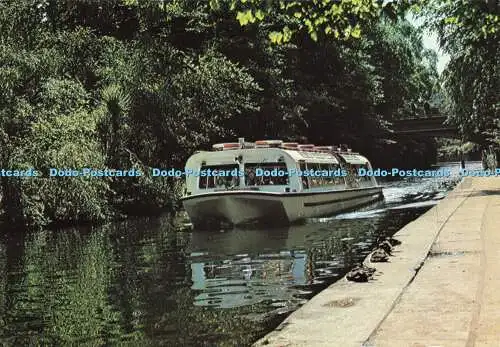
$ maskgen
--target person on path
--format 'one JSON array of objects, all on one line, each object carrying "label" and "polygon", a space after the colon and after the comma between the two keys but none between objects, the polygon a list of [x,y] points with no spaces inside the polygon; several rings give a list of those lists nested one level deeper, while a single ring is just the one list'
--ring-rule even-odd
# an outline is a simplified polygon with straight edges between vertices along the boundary
[{"label": "person on path", "polygon": [[487,154],[486,149],[483,149],[481,155],[482,166],[483,170],[484,170],[488,169]]},{"label": "person on path", "polygon": [[490,145],[488,149],[488,151],[482,151],[486,154],[483,154],[483,158],[485,157],[485,159],[483,159],[483,166],[484,169],[488,169],[494,171],[496,170],[498,164],[497,159],[497,157],[492,145]]}]

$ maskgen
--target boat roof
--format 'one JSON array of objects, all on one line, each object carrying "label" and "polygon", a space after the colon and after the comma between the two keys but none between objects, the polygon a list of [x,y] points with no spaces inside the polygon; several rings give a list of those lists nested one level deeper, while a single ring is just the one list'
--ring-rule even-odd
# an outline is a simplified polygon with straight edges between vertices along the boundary
[{"label": "boat roof", "polygon": [[213,151],[199,151],[190,157],[189,161],[196,160],[207,160],[211,162],[214,160],[234,161],[234,156],[235,152],[241,155],[244,153],[249,156],[250,160],[259,160],[262,158],[265,160],[279,153],[285,154],[295,162],[323,163],[328,164],[339,164],[339,156],[346,162],[353,165],[364,165],[369,163],[368,159],[358,153],[353,152],[344,145],[338,146],[318,146],[311,144],[299,144],[296,142],[285,142],[281,140],[261,140],[254,142],[246,142],[244,138],[238,138],[238,142],[233,142],[219,143],[212,146]]},{"label": "boat roof", "polygon": [[339,153],[339,154],[347,163],[355,165],[364,165],[368,163],[368,159],[361,155],[357,153],[352,154],[348,153]]},{"label": "boat roof", "polygon": [[280,149],[285,152],[290,156],[296,161],[303,161],[310,162],[312,161],[321,163],[321,162],[338,164],[339,163],[337,159],[333,154],[325,152],[305,151],[294,150],[290,150]]},{"label": "boat roof", "polygon": [[247,148],[243,149],[238,149],[227,151],[199,151],[190,158],[199,157],[203,157],[203,161],[210,158],[234,158],[235,152],[242,154],[248,153],[253,155],[250,157],[260,156],[264,157],[268,154],[273,155],[270,153],[286,153],[293,161],[298,162],[303,161],[307,162],[322,163],[328,164],[329,163],[340,164],[337,158],[334,154],[339,155],[348,163],[354,165],[364,165],[369,163],[368,159],[358,153],[348,152],[330,152],[308,151],[294,150],[279,148]]},{"label": "boat roof", "polygon": [[[296,161],[304,160],[304,161],[308,162],[312,161],[317,162],[332,162],[338,164],[338,160],[333,153],[321,152],[309,151],[283,150],[286,152]],[[354,165],[364,165],[369,163],[368,159],[358,153],[345,152],[338,152],[334,154],[340,155],[347,163]]]}]

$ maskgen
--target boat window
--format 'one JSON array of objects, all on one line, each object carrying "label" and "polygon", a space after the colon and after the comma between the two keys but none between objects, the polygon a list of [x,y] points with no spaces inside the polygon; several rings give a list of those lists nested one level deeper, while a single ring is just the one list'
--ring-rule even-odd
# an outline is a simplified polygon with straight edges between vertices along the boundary
[{"label": "boat window", "polygon": [[[302,174],[301,178],[303,189],[309,189],[309,178],[306,176]],[[300,164],[300,170],[302,173],[306,171],[306,164],[302,162]]]},{"label": "boat window", "polygon": [[320,170],[320,164],[316,163],[307,163],[307,166],[309,170],[313,170],[315,174],[310,177],[310,184],[312,188],[314,188],[320,186],[322,181],[322,177],[317,175],[316,176],[316,172]]},{"label": "boat window", "polygon": [[[228,165],[201,166],[200,170],[199,185],[198,187],[201,189],[224,188],[228,189],[233,188],[239,186],[240,178],[238,175],[239,166],[236,164],[232,164]],[[206,174],[203,176],[201,175]]]},{"label": "boat window", "polygon": [[[322,176],[319,178],[321,178],[320,183],[322,185],[332,185],[333,183],[333,178],[330,174],[330,168],[329,164],[320,164],[320,168]],[[327,175],[323,175],[324,172]]]},{"label": "boat window", "polygon": [[[276,162],[272,163],[245,163],[245,186],[266,185],[289,185],[289,180],[286,163],[282,162]],[[268,173],[272,175],[266,176],[265,174]],[[279,176],[281,172],[281,176]]]},{"label": "boat window", "polygon": [[[344,178],[340,174],[340,165],[336,163],[307,163],[307,170],[313,170],[315,175],[309,178],[310,187],[330,186],[337,185],[341,185],[345,183]],[[338,176],[334,176],[337,172]]]},{"label": "boat window", "polygon": [[333,164],[331,170],[332,170],[339,173],[339,175],[337,176],[333,176],[333,184],[335,185],[344,184],[345,182],[344,177],[340,175],[341,173],[341,168],[340,164]]},{"label": "boat window", "polygon": [[[367,175],[365,175],[364,178],[366,181],[372,182],[372,177],[371,177]],[[366,165],[362,165],[362,166],[366,171],[370,170],[370,168],[368,164],[364,164]]]},{"label": "boat window", "polygon": [[348,163],[344,164],[345,169],[347,172],[346,180],[346,184],[351,188],[355,188],[359,187],[361,178],[358,176],[358,172],[356,166],[351,164]]},{"label": "boat window", "polygon": [[[369,169],[369,168],[367,164],[364,164],[360,165],[356,165],[356,172],[359,173],[359,169],[365,169],[367,172]],[[362,181],[371,181],[371,177],[367,175],[363,175],[365,176],[359,176],[359,180]]]}]

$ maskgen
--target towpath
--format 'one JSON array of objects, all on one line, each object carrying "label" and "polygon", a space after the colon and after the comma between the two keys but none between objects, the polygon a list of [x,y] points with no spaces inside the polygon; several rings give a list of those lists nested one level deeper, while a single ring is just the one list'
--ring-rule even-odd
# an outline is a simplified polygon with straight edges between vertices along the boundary
[{"label": "towpath", "polygon": [[444,200],[423,215],[400,230],[394,237],[403,242],[396,247],[388,263],[371,263],[367,260],[365,264],[378,269],[374,280],[366,283],[355,283],[342,279],[317,295],[289,317],[275,330],[257,342],[255,346],[320,346],[337,347],[362,346],[393,347],[411,346],[456,347],[489,346],[500,347],[500,178],[465,178]]}]

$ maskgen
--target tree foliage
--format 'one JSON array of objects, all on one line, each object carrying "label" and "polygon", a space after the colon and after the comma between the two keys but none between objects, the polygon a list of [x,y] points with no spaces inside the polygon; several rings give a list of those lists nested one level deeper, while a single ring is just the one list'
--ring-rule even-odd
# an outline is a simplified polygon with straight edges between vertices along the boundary
[{"label": "tree foliage", "polygon": [[[149,175],[152,167],[181,167],[193,150],[209,147],[212,143],[237,137],[298,139],[327,144],[345,142],[373,157],[376,164],[391,165],[379,154],[390,120],[419,115],[439,87],[432,54],[422,48],[420,32],[403,19],[393,16],[398,6],[368,0],[289,2],[176,0],[172,1],[130,0],[91,1],[5,0],[0,7],[0,29],[3,33],[0,43],[0,114],[1,168],[33,167],[42,171],[43,177],[32,179],[1,178],[2,203],[8,219],[27,224],[42,225],[52,222],[96,221],[131,213],[158,211],[174,205],[183,185],[176,178],[154,178]],[[83,168],[139,169],[146,175],[119,179],[49,178],[48,168]],[[279,45],[270,44],[269,38],[280,34]],[[419,146],[409,143],[408,151]]]},{"label": "tree foliage", "polygon": [[[347,0],[343,1],[333,0],[291,1],[279,0],[275,1],[263,0],[230,0],[230,8],[237,13],[236,17],[242,26],[257,22],[269,23],[276,29],[269,33],[269,37],[273,43],[285,43],[290,41],[295,33],[302,32],[307,32],[311,39],[315,41],[322,37],[329,37],[338,40],[359,39],[362,33],[368,31],[372,25],[378,21],[382,14],[387,14],[393,16],[397,16],[398,5],[390,2],[375,0]],[[277,11],[289,19],[285,25],[276,25],[274,18]],[[225,0],[214,0],[210,2],[214,8],[219,8]]]},{"label": "tree foliage", "polygon": [[446,89],[453,103],[449,111],[454,122],[459,125],[465,137],[482,144],[489,143],[499,143],[499,134],[500,100],[498,92],[500,84],[500,9],[494,1],[441,1],[429,0],[422,3],[423,15],[430,19],[430,24],[439,34],[441,47],[450,55],[450,61],[444,75]]}]

